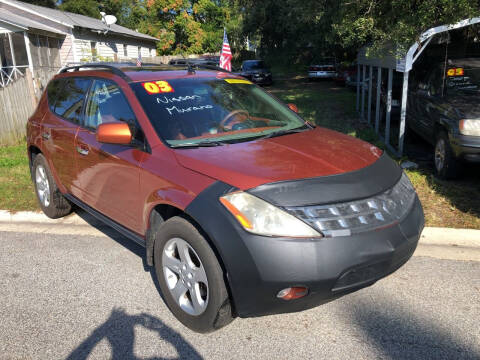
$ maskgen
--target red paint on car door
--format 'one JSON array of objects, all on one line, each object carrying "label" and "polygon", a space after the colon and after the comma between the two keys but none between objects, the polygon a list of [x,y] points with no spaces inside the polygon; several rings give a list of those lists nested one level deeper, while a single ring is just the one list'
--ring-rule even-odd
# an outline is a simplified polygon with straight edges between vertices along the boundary
[{"label": "red paint on car door", "polygon": [[[85,117],[76,139],[75,145],[76,151],[77,175],[72,188],[74,195],[84,202],[103,214],[135,232],[140,233],[142,226],[142,208],[139,204],[139,186],[140,170],[139,165],[144,153],[137,144],[141,132],[136,121],[135,116],[123,94],[117,84],[112,81],[104,79],[96,79],[90,90],[85,109]],[[130,127],[136,142],[131,144],[107,144],[98,142],[96,138],[96,129],[99,124],[114,121],[122,121],[127,123]]]}]

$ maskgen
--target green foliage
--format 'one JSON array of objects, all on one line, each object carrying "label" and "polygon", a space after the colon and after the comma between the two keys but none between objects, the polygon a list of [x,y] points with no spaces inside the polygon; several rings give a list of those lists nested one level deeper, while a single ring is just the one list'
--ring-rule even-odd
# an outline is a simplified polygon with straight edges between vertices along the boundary
[{"label": "green foliage", "polygon": [[145,4],[146,14],[145,18],[140,24],[140,30],[144,31],[160,39],[157,48],[160,54],[198,54],[208,52],[216,52],[220,50],[222,42],[223,27],[227,25],[231,15],[231,11],[225,2],[214,0],[147,0]]},{"label": "green foliage", "polygon": [[50,8],[55,8],[56,6],[56,0],[25,0],[22,2],[30,3],[30,4],[42,6]]},{"label": "green foliage", "polygon": [[95,0],[66,0],[58,7],[62,10],[83,15],[99,19],[101,18],[100,12],[98,4]]},{"label": "green foliage", "polygon": [[99,19],[101,18],[100,11],[102,11],[109,15],[113,15],[117,17],[117,24],[132,29],[137,29],[140,22],[146,20],[146,10],[143,0],[106,0],[99,2],[92,0],[66,0],[58,7],[62,10],[87,16]]},{"label": "green foliage", "polygon": [[357,48],[368,43],[377,46],[384,43],[391,42],[397,44],[401,50],[405,50],[418,40],[418,36],[427,29],[440,25],[454,23],[460,20],[480,15],[478,0],[429,0],[415,1],[395,0],[391,1],[365,0],[350,1],[342,0],[337,20],[332,23],[332,27],[335,38],[344,48]]},{"label": "green foliage", "polygon": [[475,0],[323,0],[316,1],[279,0],[238,0],[244,11],[243,32],[252,39],[256,39],[262,51],[262,56],[277,58],[282,53],[285,63],[300,62],[307,63],[313,56],[335,56],[339,59],[353,59],[360,46],[372,43],[375,47],[388,42],[393,42],[399,45],[400,49],[405,49],[413,43],[424,30],[443,24],[450,24],[463,19],[480,15],[479,1]]}]

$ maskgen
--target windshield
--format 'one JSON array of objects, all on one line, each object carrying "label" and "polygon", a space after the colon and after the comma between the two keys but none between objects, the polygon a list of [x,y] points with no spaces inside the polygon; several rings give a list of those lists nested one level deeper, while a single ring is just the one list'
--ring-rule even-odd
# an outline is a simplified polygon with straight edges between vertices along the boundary
[{"label": "windshield", "polygon": [[288,108],[263,90],[244,79],[191,78],[189,79],[173,79],[166,81],[161,80],[130,84],[133,89],[159,136],[171,146],[205,143],[205,141],[232,142],[243,141],[261,136],[265,136],[278,131],[282,132],[303,127],[305,122]]},{"label": "windshield", "polygon": [[243,69],[246,70],[254,70],[267,68],[263,61],[249,61],[243,63]]},{"label": "windshield", "polygon": [[447,93],[452,95],[459,92],[465,93],[472,92],[478,92],[480,84],[480,68],[452,68],[447,69],[446,85]]}]

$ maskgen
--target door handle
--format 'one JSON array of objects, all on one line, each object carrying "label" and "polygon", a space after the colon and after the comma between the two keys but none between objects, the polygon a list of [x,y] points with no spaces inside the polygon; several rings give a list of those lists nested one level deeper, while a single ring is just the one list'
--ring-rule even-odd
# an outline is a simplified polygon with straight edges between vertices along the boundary
[{"label": "door handle", "polygon": [[48,140],[50,139],[50,134],[46,132],[45,131],[42,135],[43,139]]},{"label": "door handle", "polygon": [[89,151],[88,148],[84,148],[80,146],[77,146],[76,148],[78,153],[80,153],[80,154],[85,156],[88,155]]}]

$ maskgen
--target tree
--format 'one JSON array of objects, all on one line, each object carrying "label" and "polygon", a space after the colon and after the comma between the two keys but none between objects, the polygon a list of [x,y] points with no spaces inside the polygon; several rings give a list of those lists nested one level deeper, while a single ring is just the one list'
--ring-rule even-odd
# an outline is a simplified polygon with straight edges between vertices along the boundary
[{"label": "tree", "polygon": [[99,19],[101,18],[100,11],[102,11],[109,15],[113,15],[117,17],[117,24],[132,29],[137,29],[140,23],[146,19],[146,9],[142,0],[106,0],[99,2],[92,0],[66,0],[58,7],[62,10],[87,16]]},{"label": "tree", "polygon": [[146,5],[147,18],[141,23],[140,29],[158,38],[160,41],[157,47],[161,54],[198,54],[206,52],[215,52],[220,50],[222,42],[223,26],[225,26],[230,16],[230,10],[221,0],[147,0]]},{"label": "tree", "polygon": [[357,48],[366,44],[372,44],[374,48],[388,42],[396,43],[403,52],[417,40],[419,35],[426,30],[435,26],[454,23],[460,20],[480,15],[478,0],[412,0],[408,1],[400,0],[385,1],[381,0],[342,0],[335,22],[331,23],[336,40],[340,42],[344,48]]},{"label": "tree", "polygon": [[99,19],[101,18],[99,7],[99,4],[94,0],[65,0],[59,7],[61,10],[83,15]]},{"label": "tree", "polygon": [[480,15],[479,0],[319,0],[315,1],[279,0],[238,0],[244,11],[243,32],[246,36],[258,38],[265,53],[281,53],[287,56],[286,62],[298,58],[305,49],[310,49],[318,54],[331,55],[335,54],[339,57],[352,57],[362,45],[370,44],[375,48],[387,42],[393,42],[399,45],[400,49],[404,49],[412,44],[422,32],[434,26],[453,23],[459,20]]},{"label": "tree", "polygon": [[24,0],[24,2],[32,4],[46,7],[51,8],[56,8],[56,0]]}]

